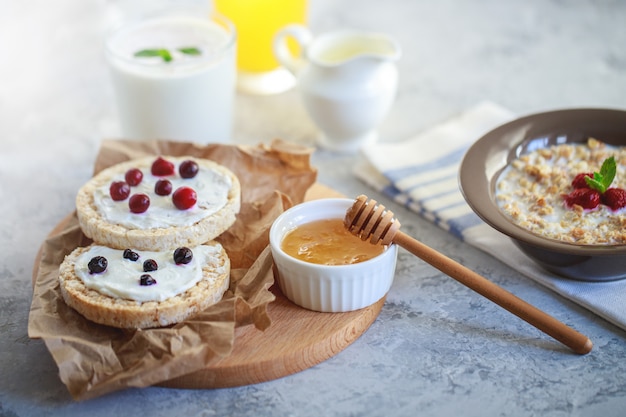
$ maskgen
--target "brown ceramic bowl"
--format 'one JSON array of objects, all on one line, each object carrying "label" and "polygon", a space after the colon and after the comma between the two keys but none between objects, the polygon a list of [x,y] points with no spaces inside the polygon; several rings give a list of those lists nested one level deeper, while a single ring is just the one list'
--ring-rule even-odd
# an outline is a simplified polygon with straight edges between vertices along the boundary
[{"label": "brown ceramic bowl", "polygon": [[460,186],[465,199],[476,214],[492,227],[510,237],[516,245],[532,259],[548,271],[570,278],[587,281],[608,281],[626,278],[626,245],[578,245],[545,238],[532,233],[514,224],[500,210],[495,201],[495,183],[502,170],[513,160],[528,152],[555,144],[583,142],[592,137],[612,145],[626,146],[626,111],[605,109],[567,109],[536,114],[520,118],[492,130],[473,144],[464,157],[460,169]]}]

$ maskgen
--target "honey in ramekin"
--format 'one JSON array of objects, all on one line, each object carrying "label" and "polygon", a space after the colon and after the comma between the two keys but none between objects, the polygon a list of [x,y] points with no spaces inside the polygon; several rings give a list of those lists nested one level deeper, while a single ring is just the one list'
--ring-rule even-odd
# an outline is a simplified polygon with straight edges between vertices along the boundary
[{"label": "honey in ramekin", "polygon": [[347,265],[362,262],[373,258],[381,254],[386,248],[381,245],[374,245],[351,234],[345,227],[342,219],[324,219],[302,224],[286,234],[281,243],[281,248],[289,255],[295,258],[306,262],[325,265]]}]

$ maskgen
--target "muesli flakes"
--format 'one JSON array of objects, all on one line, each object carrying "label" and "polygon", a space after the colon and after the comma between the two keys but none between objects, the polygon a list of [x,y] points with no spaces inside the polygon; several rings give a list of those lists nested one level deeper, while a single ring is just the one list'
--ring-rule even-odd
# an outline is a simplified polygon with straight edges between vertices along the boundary
[{"label": "muesli flakes", "polygon": [[501,174],[496,183],[496,201],[501,210],[510,217],[514,223],[534,233],[548,238],[576,244],[587,245],[601,244],[605,245],[626,244],[626,209],[614,211],[603,205],[589,211],[577,205],[568,209],[563,196],[569,194],[573,189],[571,182],[578,173],[598,172],[605,159],[614,156],[617,163],[617,174],[611,187],[626,188],[626,147],[611,146],[591,137],[586,143],[556,145],[531,152],[520,157],[509,164]]}]

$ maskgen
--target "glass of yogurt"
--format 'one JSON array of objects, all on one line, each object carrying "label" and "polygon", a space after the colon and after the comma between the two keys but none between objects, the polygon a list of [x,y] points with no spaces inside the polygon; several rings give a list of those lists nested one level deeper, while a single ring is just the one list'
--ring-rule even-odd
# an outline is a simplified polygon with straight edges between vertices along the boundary
[{"label": "glass of yogurt", "polygon": [[126,138],[139,140],[156,139],[203,143],[224,143],[230,141],[233,121],[233,110],[236,80],[236,33],[233,23],[218,14],[204,15],[170,11],[170,12],[130,21],[120,25],[107,36],[105,49],[115,94],[122,135]]}]

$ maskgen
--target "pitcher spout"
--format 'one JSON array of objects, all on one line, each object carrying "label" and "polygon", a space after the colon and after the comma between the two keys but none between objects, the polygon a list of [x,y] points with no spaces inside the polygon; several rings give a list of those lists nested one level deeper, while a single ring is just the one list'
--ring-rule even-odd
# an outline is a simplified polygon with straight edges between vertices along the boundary
[{"label": "pitcher spout", "polygon": [[370,61],[387,62],[396,62],[401,56],[401,49],[397,41],[393,38],[384,34],[353,31],[347,30],[320,36],[313,46],[307,50],[307,58],[312,62],[318,65],[328,67],[339,66],[355,60],[361,59]]}]

